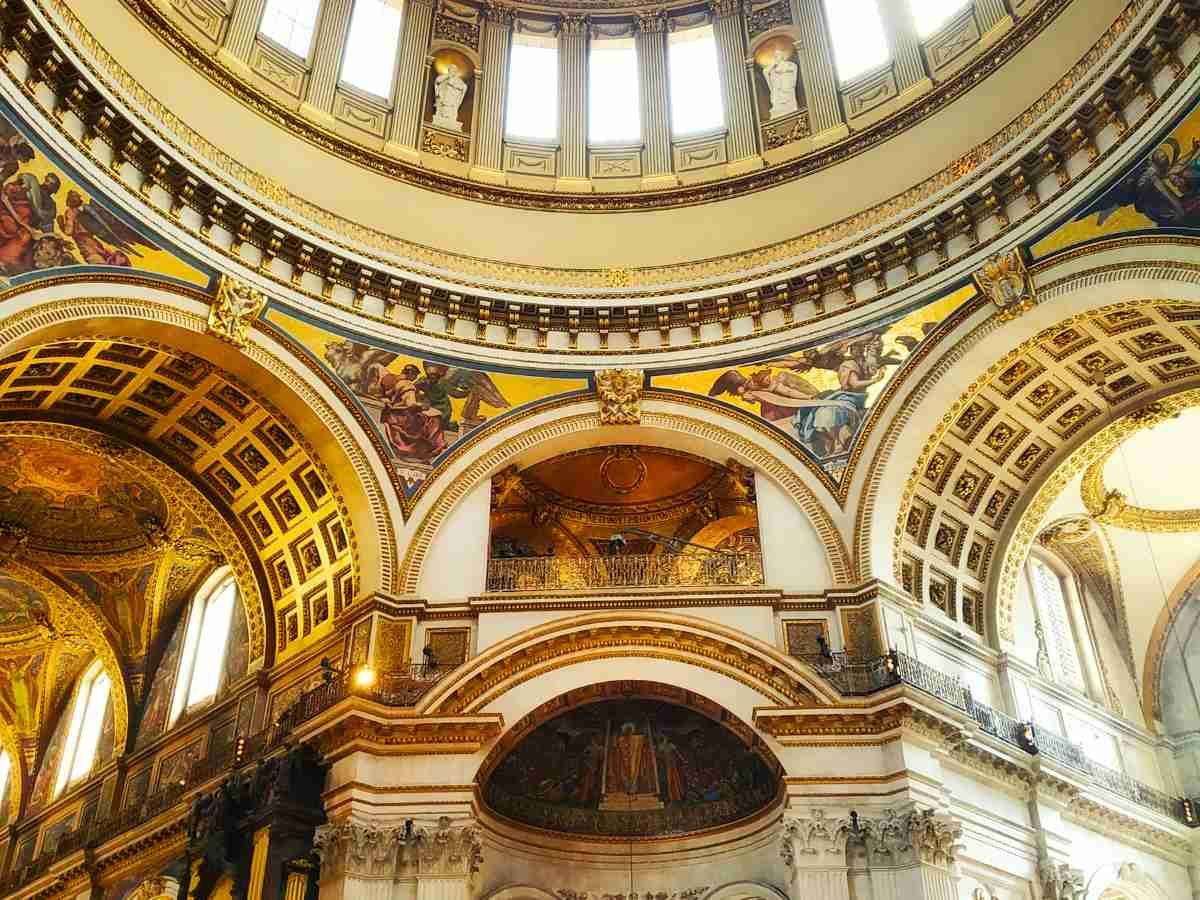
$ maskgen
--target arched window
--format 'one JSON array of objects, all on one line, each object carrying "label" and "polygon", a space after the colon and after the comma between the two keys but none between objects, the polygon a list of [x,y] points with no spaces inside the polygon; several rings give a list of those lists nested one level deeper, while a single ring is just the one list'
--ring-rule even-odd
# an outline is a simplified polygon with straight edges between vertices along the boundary
[{"label": "arched window", "polygon": [[510,55],[506,118],[506,134],[511,137],[538,140],[554,140],[558,135],[558,50],[556,38],[552,35],[519,32],[513,35]]},{"label": "arched window", "polygon": [[11,775],[11,761],[7,752],[0,750],[0,822],[3,822],[7,817],[8,810],[7,806],[8,802],[9,782]]},{"label": "arched window", "polygon": [[914,23],[919,37],[923,39],[933,34],[954,16],[969,5],[970,0],[909,0]]},{"label": "arched window", "polygon": [[381,98],[390,99],[401,24],[400,0],[355,0],[342,62],[341,81]]},{"label": "arched window", "polygon": [[70,713],[70,721],[53,795],[58,796],[70,784],[88,775],[96,758],[111,686],[109,677],[104,670],[100,660],[95,660],[80,679]]},{"label": "arched window", "polygon": [[825,7],[838,76],[844,82],[886,63],[891,54],[877,0],[826,0]]},{"label": "arched window", "polygon": [[712,25],[670,32],[668,43],[668,72],[671,108],[671,130],[674,135],[696,134],[715,130],[724,126],[724,115],[717,49]]},{"label": "arched window", "polygon": [[1070,606],[1074,604],[1074,591],[1069,591],[1065,577],[1046,560],[1036,555],[1031,555],[1027,567],[1031,593],[1040,624],[1051,671],[1056,681],[1065,686],[1081,692],[1087,690],[1080,654],[1080,640]]},{"label": "arched window", "polygon": [[260,33],[289,51],[301,57],[308,56],[316,26],[321,0],[268,0],[260,24]]},{"label": "arched window", "polygon": [[589,143],[633,141],[640,137],[640,99],[638,65],[635,43],[632,38],[594,38],[590,44],[588,82]]},{"label": "arched window", "polygon": [[170,725],[174,723],[182,713],[213,698],[220,686],[220,678],[226,655],[231,622],[237,595],[237,586],[231,573],[226,569],[213,574],[193,600],[189,611],[185,637],[171,709]]}]

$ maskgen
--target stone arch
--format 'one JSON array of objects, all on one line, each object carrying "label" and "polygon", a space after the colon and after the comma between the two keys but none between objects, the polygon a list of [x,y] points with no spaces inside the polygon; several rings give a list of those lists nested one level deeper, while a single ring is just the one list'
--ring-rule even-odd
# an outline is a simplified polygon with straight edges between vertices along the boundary
[{"label": "stone arch", "polygon": [[[54,634],[77,635],[100,662],[110,681],[114,732],[114,753],[123,753],[128,744],[130,695],[120,656],[109,635],[102,614],[81,602],[37,570],[10,560],[4,567],[9,573],[32,586],[46,598],[50,611],[49,627]],[[46,724],[52,730],[55,722],[48,720]],[[27,774],[32,779],[36,774],[35,770]]]},{"label": "stone arch", "polygon": [[[665,613],[632,611],[591,613],[554,620],[501,641],[458,668],[427,693],[416,709],[419,715],[457,715],[489,711],[496,705],[507,706],[506,720],[515,721],[543,702],[559,695],[578,673],[570,676],[566,670],[602,660],[617,671],[603,680],[661,680],[673,684],[686,684],[689,672],[722,684],[741,699],[734,705],[725,704],[730,712],[752,722],[755,706],[826,706],[838,702],[838,693],[807,665],[746,634],[699,618]],[[673,670],[671,676],[655,679],[643,673],[650,670],[649,659],[659,671]],[[514,695],[516,689],[536,680],[541,683]]]},{"label": "stone arch", "polygon": [[167,346],[217,356],[238,378],[279,407],[283,414],[314,436],[324,454],[335,448],[346,461],[336,469],[353,473],[353,477],[337,482],[346,493],[354,540],[360,559],[361,591],[393,592],[397,570],[396,522],[401,521],[401,506],[384,462],[369,451],[371,436],[340,397],[339,389],[323,371],[267,329],[251,329],[247,345],[236,351],[207,331],[209,296],[192,288],[149,283],[144,280],[88,277],[34,286],[5,300],[10,313],[0,329],[0,347],[6,352],[56,340],[77,340],[81,334],[110,337],[140,337]]},{"label": "stone arch", "polygon": [[594,397],[571,397],[538,404],[494,430],[487,431],[451,455],[443,467],[432,475],[428,487],[411,513],[401,586],[410,593],[417,590],[422,568],[436,534],[454,507],[479,485],[516,460],[534,462],[592,442],[675,446],[688,445],[697,454],[723,463],[730,456],[770,477],[806,514],[824,548],[835,586],[853,584],[851,561],[847,546],[832,515],[818,497],[813,477],[785,444],[782,436],[765,427],[756,430],[753,439],[744,432],[750,427],[712,406],[687,402],[665,394],[653,394],[643,399],[641,421],[639,426],[603,426]]},{"label": "stone arch", "polygon": [[1150,875],[1134,862],[1127,862],[1122,864],[1110,863],[1103,866],[1093,873],[1088,882],[1088,896],[1101,900],[1166,900],[1167,894]]},{"label": "stone arch", "polygon": [[[855,519],[853,556],[856,577],[892,579],[902,585],[901,561],[902,522],[920,473],[919,465],[953,421],[947,410],[957,408],[964,394],[961,385],[973,383],[995,368],[1011,349],[1039,331],[1111,305],[1134,302],[1194,304],[1200,302],[1200,266],[1189,260],[1194,251],[1186,238],[1157,236],[1138,240],[1139,246],[1152,244],[1163,257],[1159,262],[1129,261],[1123,251],[1124,239],[1108,240],[1064,253],[1031,268],[1038,288],[1038,305],[1020,318],[1004,322],[988,307],[961,322],[953,345],[948,335],[941,345],[946,348],[908,382],[911,386],[887,425],[863,451],[873,461],[850,491],[858,495]],[[887,485],[905,485],[902,490],[891,491]]]},{"label": "stone arch", "polygon": [[561,900],[556,895],[542,888],[526,884],[514,884],[500,887],[485,896],[480,900]]},{"label": "stone arch", "polygon": [[1160,684],[1170,632],[1192,589],[1200,580],[1200,560],[1196,561],[1172,589],[1165,604],[1157,616],[1148,641],[1143,667],[1142,690],[1142,705],[1147,728],[1153,733],[1157,731],[1156,718],[1161,706]]},{"label": "stone arch", "polygon": [[786,892],[777,886],[761,881],[738,881],[715,887],[709,893],[704,896],[703,900],[789,900]]}]

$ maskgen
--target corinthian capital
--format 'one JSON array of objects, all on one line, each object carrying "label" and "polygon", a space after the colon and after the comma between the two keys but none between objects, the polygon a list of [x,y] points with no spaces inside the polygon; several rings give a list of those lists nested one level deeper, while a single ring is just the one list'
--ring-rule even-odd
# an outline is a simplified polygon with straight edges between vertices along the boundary
[{"label": "corinthian capital", "polygon": [[479,830],[471,819],[457,821],[442,815],[434,826],[419,828],[414,839],[420,874],[472,876],[479,870],[483,860],[482,840]]},{"label": "corinthian capital", "polygon": [[377,876],[397,873],[403,862],[404,833],[401,829],[348,820],[319,826],[314,834],[314,850],[321,862],[323,877],[333,873],[352,876]]},{"label": "corinthian capital", "polygon": [[639,13],[637,20],[637,27],[639,31],[650,33],[662,33],[666,31],[667,23],[667,18],[665,12],[661,10],[653,10]]},{"label": "corinthian capital", "polygon": [[589,17],[585,15],[568,14],[561,17],[560,24],[560,33],[565,36],[582,36],[586,33],[589,22]]},{"label": "corinthian capital", "polygon": [[502,3],[496,2],[488,2],[481,8],[481,15],[494,27],[505,29],[511,28],[513,24],[514,14],[513,8]]},{"label": "corinthian capital", "polygon": [[712,15],[716,18],[723,18],[736,15],[741,11],[741,5],[740,0],[710,0],[708,5]]}]

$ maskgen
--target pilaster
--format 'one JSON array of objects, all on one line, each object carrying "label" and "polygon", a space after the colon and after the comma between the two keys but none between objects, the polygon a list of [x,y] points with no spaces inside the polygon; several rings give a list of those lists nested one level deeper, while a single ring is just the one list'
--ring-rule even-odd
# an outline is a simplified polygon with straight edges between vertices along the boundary
[{"label": "pilaster", "polygon": [[1007,7],[1005,0],[975,0],[975,13],[984,45],[989,45],[1014,24],[1014,20]]},{"label": "pilaster", "polygon": [[429,76],[428,52],[433,18],[433,0],[407,0],[404,7],[399,55],[396,94],[389,131],[388,151],[414,161],[419,157],[418,146],[424,113],[424,98]]},{"label": "pilaster", "polygon": [[670,186],[677,182],[672,172],[669,95],[668,90],[666,44],[666,15],[659,10],[640,14],[637,26],[636,46],[640,75],[642,137],[645,145],[643,186],[650,187]]},{"label": "pilaster", "polygon": [[224,46],[217,52],[221,61],[244,74],[249,71],[248,63],[255,38],[257,34],[267,0],[240,0],[234,5],[225,37]]},{"label": "pilaster", "polygon": [[318,32],[314,40],[314,55],[306,99],[300,107],[300,113],[321,124],[332,125],[333,119],[331,113],[334,95],[340,71],[341,58],[353,5],[352,0],[326,0],[322,13]]},{"label": "pilaster", "polygon": [[480,832],[473,819],[442,815],[427,819],[407,819],[401,824],[349,819],[317,828],[313,847],[321,862],[320,900],[397,900],[414,897],[418,900],[468,900],[473,879],[484,859]]},{"label": "pilaster", "polygon": [[825,900],[850,900],[849,875],[846,850],[851,821],[846,809],[831,813],[824,807],[807,806],[789,808],[783,819],[780,842],[780,852],[789,873],[789,896],[798,898],[819,897]]},{"label": "pilaster", "polygon": [[831,48],[828,41],[822,0],[793,0],[794,11],[793,18],[801,32],[801,37],[796,45],[814,142],[818,147],[848,135],[840,102],[837,77]]},{"label": "pilaster", "polygon": [[914,93],[923,92],[931,87],[931,82],[926,73],[922,55],[921,46],[907,0],[879,0],[880,13],[891,51],[895,72],[897,89],[900,94],[915,89]]},{"label": "pilaster", "polygon": [[475,131],[476,149],[474,166],[470,172],[473,178],[494,183],[503,183],[502,158],[508,61],[513,22],[513,9],[498,3],[489,3],[482,9],[483,23],[481,46],[482,69],[476,73],[478,96]]},{"label": "pilaster", "polygon": [[588,67],[588,17],[579,15],[566,15],[561,18],[559,32],[559,125],[560,151],[558,187],[562,190],[573,191],[588,190],[590,183],[587,178],[587,89]]},{"label": "pilaster", "polygon": [[719,65],[728,134],[728,151],[731,173],[738,173],[759,168],[764,164],[758,153],[758,129],[748,70],[747,51],[740,3],[735,0],[712,0],[710,7],[714,20],[714,32],[718,53]]}]

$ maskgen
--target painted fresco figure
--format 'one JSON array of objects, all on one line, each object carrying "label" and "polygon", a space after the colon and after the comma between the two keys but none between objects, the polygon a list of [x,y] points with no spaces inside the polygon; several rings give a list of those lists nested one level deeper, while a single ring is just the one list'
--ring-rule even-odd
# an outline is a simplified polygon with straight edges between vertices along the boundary
[{"label": "painted fresco figure", "polygon": [[399,375],[389,373],[380,377],[380,390],[385,402],[381,418],[385,434],[394,451],[404,459],[427,462],[446,448],[442,411],[432,406],[420,386],[420,370],[414,365],[408,364]]},{"label": "painted fresco figure", "polygon": [[126,225],[104,208],[93,201],[84,202],[83,196],[76,191],[69,189],[66,199],[66,210],[57,217],[57,222],[63,234],[73,240],[84,262],[94,265],[131,267],[131,256],[140,256],[136,248],[140,246],[151,247],[136,230]]},{"label": "painted fresco figure", "polygon": [[659,766],[659,780],[663,800],[668,803],[677,803],[685,800],[686,790],[685,782],[681,768],[679,750],[667,735],[663,734],[659,739],[656,750]]},{"label": "painted fresco figure", "polygon": [[608,755],[606,777],[606,795],[610,796],[615,793],[633,797],[637,795],[655,794],[656,766],[650,736],[638,732],[634,722],[623,722],[619,733],[611,739]]},{"label": "painted fresco figure", "polygon": [[61,186],[58,176],[51,172],[41,181],[29,173],[22,173],[0,187],[0,271],[7,275],[17,275],[37,269],[70,264],[74,262],[66,251],[65,241],[52,232],[58,210],[53,196]]},{"label": "painted fresco figure", "polygon": [[1133,206],[1135,210],[1153,221],[1156,227],[1200,227],[1200,140],[1193,141],[1191,150],[1184,154],[1178,141],[1172,138],[1165,141],[1140,168],[1124,178],[1082,217],[1097,214],[1097,225],[1102,227],[1108,218],[1123,207]]},{"label": "painted fresco figure", "polygon": [[601,734],[593,733],[588,744],[583,750],[578,776],[572,795],[573,802],[583,805],[594,805],[598,799],[603,778],[605,750]]}]

